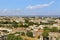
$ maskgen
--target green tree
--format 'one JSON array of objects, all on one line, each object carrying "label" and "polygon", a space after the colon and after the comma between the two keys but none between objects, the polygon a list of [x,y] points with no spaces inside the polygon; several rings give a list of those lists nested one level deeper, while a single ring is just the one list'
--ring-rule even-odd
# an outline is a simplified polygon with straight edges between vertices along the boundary
[{"label": "green tree", "polygon": [[49,31],[47,30],[43,32],[42,35],[44,37],[48,37],[49,35]]},{"label": "green tree", "polygon": [[52,27],[51,30],[51,32],[58,32],[58,28],[56,27]]},{"label": "green tree", "polygon": [[23,32],[21,32],[21,35],[25,36],[25,33]]},{"label": "green tree", "polygon": [[10,33],[6,30],[2,30],[3,32],[8,33]]},{"label": "green tree", "polygon": [[33,37],[33,33],[29,31],[25,34],[29,37]]},{"label": "green tree", "polygon": [[7,36],[7,40],[24,40],[19,36],[15,36],[14,34],[10,34]]},{"label": "green tree", "polygon": [[43,30],[46,31],[44,30],[49,30],[50,32],[50,28],[46,27],[44,27]]}]

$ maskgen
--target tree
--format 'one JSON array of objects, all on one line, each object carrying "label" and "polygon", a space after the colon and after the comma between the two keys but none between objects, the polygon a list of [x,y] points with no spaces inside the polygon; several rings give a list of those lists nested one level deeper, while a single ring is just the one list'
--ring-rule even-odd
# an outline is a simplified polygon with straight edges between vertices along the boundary
[{"label": "tree", "polygon": [[50,32],[47,30],[43,32],[42,35],[44,37],[48,37],[50,35],[48,33]]},{"label": "tree", "polygon": [[52,27],[51,32],[58,32],[58,28],[56,27]]},{"label": "tree", "polygon": [[8,33],[10,33],[6,30],[2,30],[3,32]]},{"label": "tree", "polygon": [[23,32],[21,32],[21,35],[25,36],[25,33]]},{"label": "tree", "polygon": [[45,26],[43,30],[46,31],[46,30],[50,31],[50,28],[46,27]]},{"label": "tree", "polygon": [[29,26],[34,24],[34,22],[29,22],[28,24]]},{"label": "tree", "polygon": [[14,40],[24,40],[19,36],[15,36]]},{"label": "tree", "polygon": [[25,34],[29,37],[33,37],[33,33],[29,31]]},{"label": "tree", "polygon": [[58,32],[60,33],[60,29]]},{"label": "tree", "polygon": [[13,34],[10,34],[7,36],[7,40],[13,40],[14,36]]},{"label": "tree", "polygon": [[14,34],[10,34],[7,36],[7,40],[24,40],[19,36],[15,36]]},{"label": "tree", "polygon": [[38,39],[40,39],[40,35],[39,34]]}]

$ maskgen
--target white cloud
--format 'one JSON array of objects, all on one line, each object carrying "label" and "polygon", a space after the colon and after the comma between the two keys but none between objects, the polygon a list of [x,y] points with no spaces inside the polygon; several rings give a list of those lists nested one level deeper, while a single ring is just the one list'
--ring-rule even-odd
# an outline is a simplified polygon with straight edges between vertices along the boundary
[{"label": "white cloud", "polygon": [[2,11],[3,13],[7,12],[7,9],[5,9]]},{"label": "white cloud", "polygon": [[0,13],[3,14],[11,14],[9,13],[13,14],[17,14],[22,12],[21,11],[18,7],[17,9],[10,9],[12,10],[6,9],[0,9]]},{"label": "white cloud", "polygon": [[46,4],[41,4],[33,6],[30,5],[25,8],[29,9],[38,9],[42,8],[47,7],[53,4],[55,1],[51,1],[50,3]]}]

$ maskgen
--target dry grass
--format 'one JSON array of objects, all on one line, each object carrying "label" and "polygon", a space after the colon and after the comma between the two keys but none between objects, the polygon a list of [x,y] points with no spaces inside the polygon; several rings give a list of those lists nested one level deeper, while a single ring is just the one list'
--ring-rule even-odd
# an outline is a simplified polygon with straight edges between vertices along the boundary
[{"label": "dry grass", "polygon": [[37,38],[33,38],[26,36],[20,36],[25,40],[37,40]]}]

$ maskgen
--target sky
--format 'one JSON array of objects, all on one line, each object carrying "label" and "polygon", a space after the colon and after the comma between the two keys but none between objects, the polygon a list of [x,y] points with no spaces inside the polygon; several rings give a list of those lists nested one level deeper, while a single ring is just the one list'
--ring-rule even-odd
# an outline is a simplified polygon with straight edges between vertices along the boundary
[{"label": "sky", "polygon": [[28,15],[60,15],[60,0],[0,0],[0,14],[1,16],[10,15],[25,15],[23,16]]}]

